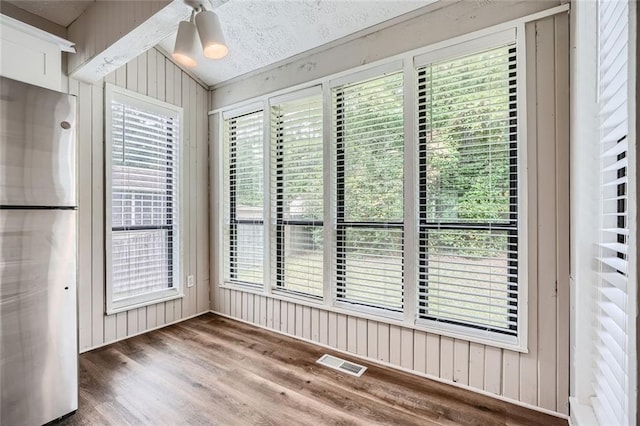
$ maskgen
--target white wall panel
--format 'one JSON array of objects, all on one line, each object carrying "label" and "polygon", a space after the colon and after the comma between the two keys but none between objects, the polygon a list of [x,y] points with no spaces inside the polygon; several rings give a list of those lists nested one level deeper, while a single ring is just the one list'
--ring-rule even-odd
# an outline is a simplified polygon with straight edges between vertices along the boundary
[{"label": "white wall panel", "polygon": [[469,386],[480,389],[484,389],[484,369],[485,349],[483,345],[471,342],[469,346]]},{"label": "white wall panel", "polygon": [[[208,139],[206,109],[207,91],[158,51],[151,49],[94,84],[87,84],[70,78],[69,91],[78,97],[79,124],[78,128],[79,158],[79,308],[80,350],[84,351],[195,315],[209,310],[209,286],[208,215]],[[104,82],[108,82],[166,102],[183,106],[185,133],[183,144],[184,178],[184,269],[182,278],[185,292],[184,298],[143,307],[112,315],[104,315],[105,276],[104,249]],[[194,275],[194,287],[186,288],[186,275]]]}]

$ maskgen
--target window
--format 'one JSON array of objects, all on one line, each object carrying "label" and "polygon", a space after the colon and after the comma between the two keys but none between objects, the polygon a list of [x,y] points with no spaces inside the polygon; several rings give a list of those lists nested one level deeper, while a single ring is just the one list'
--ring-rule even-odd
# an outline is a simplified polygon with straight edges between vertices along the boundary
[{"label": "window", "polygon": [[418,317],[426,320],[515,336],[518,332],[518,157],[516,97],[516,46],[512,43],[469,55],[427,64],[417,68],[418,110],[419,194],[419,252]]},{"label": "window", "polygon": [[337,219],[336,236],[336,263],[337,301],[394,311],[403,311],[403,167],[404,143],[403,120],[403,74],[399,72],[336,87],[332,90],[333,113],[333,135],[335,142],[336,174],[335,178]]},{"label": "window", "polygon": [[179,208],[180,186],[180,128],[182,117],[182,109],[107,84],[106,90],[107,144],[107,233],[107,311],[111,313],[138,305],[178,296],[181,288],[179,260],[180,234]]},{"label": "window", "polygon": [[313,95],[287,101],[273,102],[271,108],[271,141],[272,205],[275,225],[273,242],[274,280],[277,289],[322,298],[324,281],[323,270],[323,166],[322,99],[319,86]]},{"label": "window", "polygon": [[225,184],[226,210],[225,279],[232,282],[262,288],[264,279],[264,217],[263,118],[263,110],[226,119],[224,127],[225,143],[224,169],[226,174]]},{"label": "window", "polygon": [[323,78],[320,84],[290,93],[262,97],[258,104],[222,113],[221,136],[224,140],[224,177],[221,192],[225,200],[224,283],[266,292],[278,298],[296,297],[328,308],[384,317],[447,335],[518,350],[526,349],[526,276],[527,218],[521,195],[526,189],[524,126],[518,119],[525,94],[515,27],[444,48],[429,49],[359,71]]}]

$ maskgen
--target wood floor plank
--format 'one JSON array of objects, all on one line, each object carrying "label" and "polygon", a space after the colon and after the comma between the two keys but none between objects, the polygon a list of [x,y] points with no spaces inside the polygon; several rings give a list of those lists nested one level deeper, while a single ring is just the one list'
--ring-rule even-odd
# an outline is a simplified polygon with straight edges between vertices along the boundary
[{"label": "wood floor plank", "polygon": [[[76,414],[61,421],[60,425],[184,425],[254,425],[537,425],[567,425],[567,421],[472,392],[332,352],[324,348],[212,314],[204,315],[85,353],[80,356],[80,407]],[[315,362],[325,352],[365,365],[369,368],[362,377],[357,378],[319,365]]]}]

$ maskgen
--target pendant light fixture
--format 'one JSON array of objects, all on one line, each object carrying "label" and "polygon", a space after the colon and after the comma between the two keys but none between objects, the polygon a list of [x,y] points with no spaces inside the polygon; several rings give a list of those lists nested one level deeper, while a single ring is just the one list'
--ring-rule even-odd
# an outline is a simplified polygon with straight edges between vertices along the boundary
[{"label": "pendant light fixture", "polygon": [[178,63],[190,68],[197,66],[197,29],[194,20],[195,11],[192,11],[190,21],[181,21],[179,24],[174,50],[172,56]]},{"label": "pendant light fixture", "polygon": [[205,10],[197,14],[195,19],[197,28],[202,45],[204,56],[211,59],[220,59],[226,56],[228,51],[218,17],[214,12]]},{"label": "pendant light fixture", "polygon": [[180,22],[172,56],[179,63],[190,68],[197,66],[197,39],[199,35],[203,51],[204,57],[211,59],[221,59],[227,55],[228,50],[218,17],[214,12],[205,10],[203,5],[201,5],[192,11],[190,20]]}]

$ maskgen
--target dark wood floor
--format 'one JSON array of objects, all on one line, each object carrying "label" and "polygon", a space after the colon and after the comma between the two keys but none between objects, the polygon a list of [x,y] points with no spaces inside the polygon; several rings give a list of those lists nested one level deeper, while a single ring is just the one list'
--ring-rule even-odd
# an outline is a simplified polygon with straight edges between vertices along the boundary
[{"label": "dark wood floor", "polygon": [[412,425],[567,425],[566,421],[478,394],[387,368],[365,363],[355,358],[350,359],[370,367],[360,379],[318,365],[314,362],[328,350],[211,314],[206,314],[196,318],[80,355],[80,407],[76,414],[59,423],[64,425],[95,424],[196,425],[214,424],[229,425],[318,425],[322,424],[343,425],[401,424]]}]

